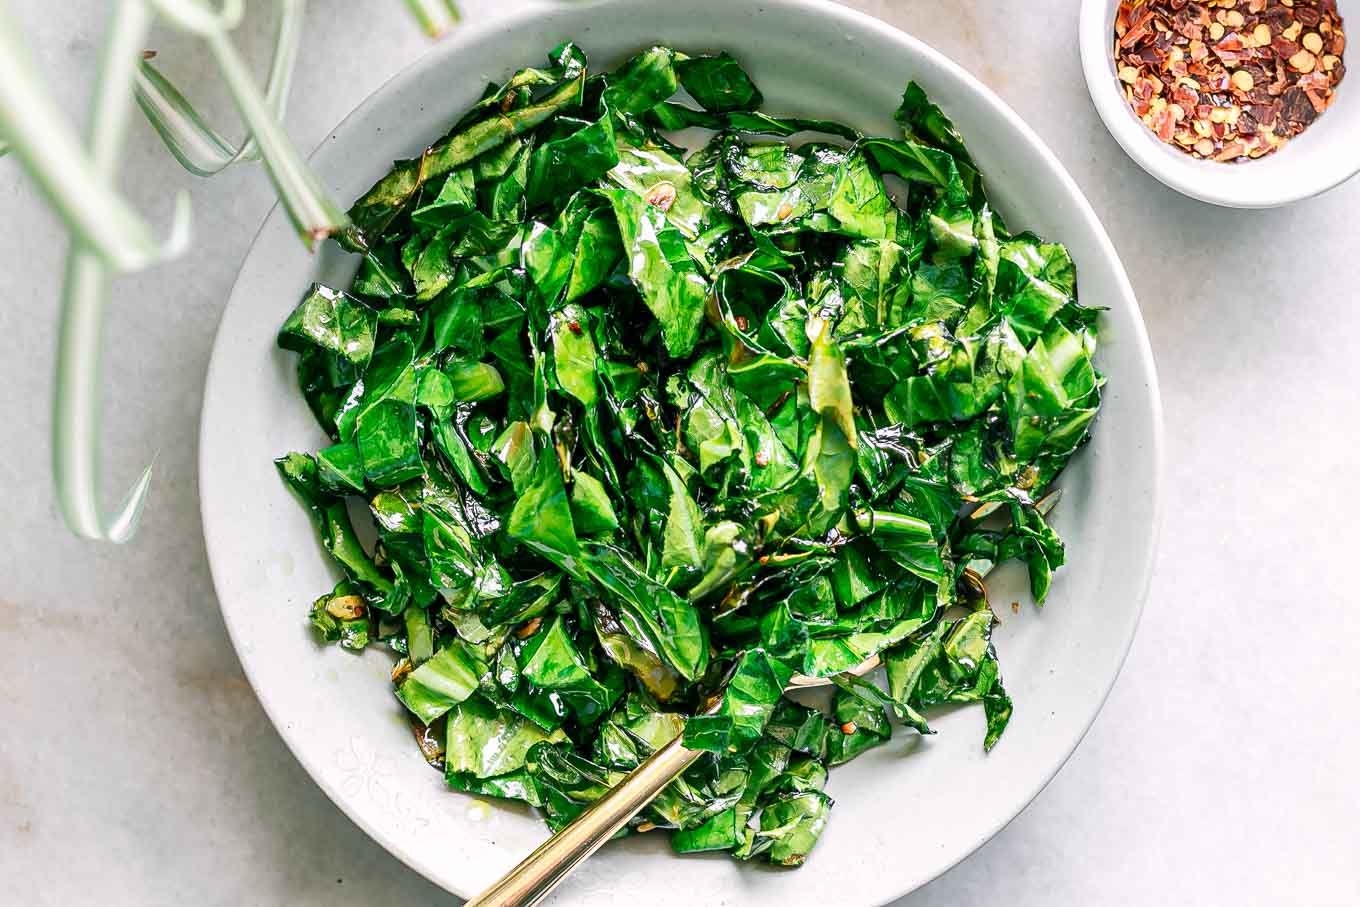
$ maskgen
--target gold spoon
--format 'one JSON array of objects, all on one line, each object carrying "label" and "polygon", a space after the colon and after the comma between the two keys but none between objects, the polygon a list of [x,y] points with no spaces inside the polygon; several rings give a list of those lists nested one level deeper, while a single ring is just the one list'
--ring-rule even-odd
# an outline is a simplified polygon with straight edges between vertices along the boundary
[{"label": "gold spoon", "polygon": [[[705,752],[684,747],[680,734],[645,760],[622,781],[475,898],[466,902],[465,907],[531,907],[547,895],[584,861],[609,840]],[[832,679],[795,675],[784,689],[785,693],[831,685]],[[880,665],[880,658],[876,653],[842,675],[862,676]],[[1045,515],[1056,502],[1059,492],[1052,492],[1035,506]],[[980,508],[971,515],[979,520],[990,514],[995,508]]]},{"label": "gold spoon", "polygon": [[[683,734],[679,734],[645,760],[607,794],[589,806],[567,826],[550,838],[480,895],[465,903],[465,907],[527,907],[537,903],[653,800],[706,751],[687,748],[682,744]],[[785,688],[785,692],[831,685],[831,679],[795,675]],[[879,655],[873,655],[846,673],[859,676],[880,665]]]}]

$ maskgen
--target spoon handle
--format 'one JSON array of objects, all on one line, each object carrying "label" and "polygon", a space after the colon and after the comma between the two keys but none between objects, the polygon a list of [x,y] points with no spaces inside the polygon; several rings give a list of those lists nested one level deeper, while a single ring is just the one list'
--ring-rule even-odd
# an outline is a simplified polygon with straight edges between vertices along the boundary
[{"label": "spoon handle", "polygon": [[701,751],[685,748],[679,735],[645,760],[622,781],[478,896],[466,902],[465,907],[529,907],[544,898],[581,863],[607,841],[701,755]]}]

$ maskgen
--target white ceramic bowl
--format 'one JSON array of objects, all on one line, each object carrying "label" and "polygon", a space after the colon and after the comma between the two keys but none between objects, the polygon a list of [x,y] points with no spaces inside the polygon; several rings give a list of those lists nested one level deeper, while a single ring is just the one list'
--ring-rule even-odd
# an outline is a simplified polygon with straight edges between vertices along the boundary
[{"label": "white ceramic bowl", "polygon": [[[1190,197],[1221,206],[1236,208],[1270,208],[1309,198],[1336,186],[1360,171],[1360,88],[1355,87],[1356,76],[1350,73],[1338,88],[1332,104],[1310,127],[1275,153],[1247,163],[1228,164],[1196,159],[1160,141],[1131,110],[1118,83],[1112,50],[1114,21],[1120,0],[1081,0],[1079,43],[1084,73],[1092,101],[1110,133],[1134,161],[1162,183]],[[1360,0],[1337,0],[1338,10],[1348,25],[1360,26]]]},{"label": "white ceramic bowl", "polygon": [[[545,50],[568,37],[584,45],[595,68],[614,66],[639,48],[661,41],[692,51],[728,48],[747,65],[775,111],[843,119],[864,130],[893,135],[893,114],[907,79],[918,79],[961,128],[1007,222],[1067,243],[1076,262],[1082,301],[1106,307],[1099,364],[1110,378],[1099,430],[1062,480],[1067,493],[1054,521],[1069,545],[1070,566],[1060,571],[1045,609],[1006,615],[997,642],[1016,714],[999,747],[984,757],[979,709],[938,716],[938,735],[924,740],[909,732],[832,773],[830,791],[837,801],[828,830],[805,867],[793,872],[735,863],[722,854],[677,858],[660,835],[643,835],[608,846],[569,882],[559,897],[571,903],[677,905],[882,904],[930,880],[982,844],[1020,811],[1052,777],[1089,727],[1117,674],[1135,630],[1148,582],[1161,503],[1161,418],[1153,362],[1136,302],[1111,243],[1076,185],[1032,131],[982,85],[933,50],[877,20],[830,3],[790,0],[738,3],[731,0],[622,0],[613,4],[530,5],[503,19],[467,25],[360,106],[312,156],[316,169],[340,199],[356,198],[397,158],[414,155],[474,101],[485,83],[540,60]],[[481,803],[449,790],[420,757],[389,683],[390,656],[373,649],[359,657],[315,642],[304,618],[307,606],[336,579],[307,516],[276,476],[270,459],[291,449],[311,450],[325,442],[294,386],[294,357],[275,347],[277,326],[313,279],[346,286],[356,262],[331,245],[316,258],[304,253],[282,211],[272,212],[246,258],[221,323],[207,380],[201,435],[200,485],[205,538],[223,614],[246,673],[281,735],[313,778],[356,823],[409,865],[452,892],[470,896],[510,867],[547,835],[541,822],[522,807]],[[999,599],[1028,601],[1022,570],[996,578]]]}]

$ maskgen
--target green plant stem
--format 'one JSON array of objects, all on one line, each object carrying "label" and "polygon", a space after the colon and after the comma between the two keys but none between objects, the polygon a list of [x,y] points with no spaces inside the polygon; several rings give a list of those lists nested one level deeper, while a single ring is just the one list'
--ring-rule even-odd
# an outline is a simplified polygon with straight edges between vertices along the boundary
[{"label": "green plant stem", "polygon": [[210,34],[205,39],[219,67],[240,113],[256,141],[261,155],[277,193],[299,233],[309,247],[347,225],[349,221],[340,205],[334,200],[271,114],[270,109],[234,45],[225,33]]},{"label": "green plant stem", "polygon": [[[157,242],[148,226],[117,193],[112,183],[111,168],[96,166],[53,99],[43,89],[16,28],[5,7],[0,4],[0,133],[53,207],[77,237],[115,268],[132,271],[179,252],[187,241],[187,221],[180,219],[165,245]],[[136,12],[114,17],[110,41],[135,32],[142,40],[150,16],[139,2]],[[131,96],[130,82],[116,86]],[[101,96],[112,94],[101,84]],[[187,213],[181,204],[180,218]],[[126,16],[128,24],[118,21]]]},{"label": "green plant stem", "polygon": [[407,5],[422,29],[431,38],[439,38],[458,23],[460,16],[454,0],[406,0]]},{"label": "green plant stem", "polygon": [[239,24],[244,12],[244,0],[223,0],[220,10],[215,11],[198,0],[148,0],[156,12],[168,20],[178,29],[203,37],[232,30]]},{"label": "green plant stem", "polygon": [[[203,177],[214,175],[237,161],[259,159],[258,145],[253,135],[248,135],[239,147],[231,143],[209,125],[188,100],[151,62],[144,60],[140,66],[136,84],[137,103],[172,155],[190,172]],[[275,120],[281,120],[285,111],[300,42],[306,0],[280,0],[274,50],[265,90],[265,103]]]},{"label": "green plant stem", "polygon": [[[149,464],[126,495],[117,511],[106,519],[100,504],[98,463],[100,350],[104,307],[109,277],[107,264],[75,230],[67,261],[58,344],[53,423],[54,479],[59,506],[70,529],[87,538],[123,542],[134,534],[149,485],[152,468]],[[92,175],[110,182],[116,169],[132,102],[131,84],[152,17],[143,0],[120,0],[114,12],[88,122]],[[181,218],[188,213],[181,203]]]}]

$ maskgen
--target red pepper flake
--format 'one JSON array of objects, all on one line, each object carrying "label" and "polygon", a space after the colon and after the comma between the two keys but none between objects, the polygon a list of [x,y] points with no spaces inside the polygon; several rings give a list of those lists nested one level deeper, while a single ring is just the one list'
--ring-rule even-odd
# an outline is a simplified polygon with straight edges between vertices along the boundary
[{"label": "red pepper flake", "polygon": [[577,336],[583,335],[583,329],[578,321],[573,320],[568,323],[568,327],[571,332]]},{"label": "red pepper flake", "polygon": [[1308,127],[1329,105],[1344,74],[1345,33],[1335,0],[1122,0],[1115,18],[1113,50],[1117,79],[1132,110],[1159,139],[1197,158],[1222,162],[1240,162],[1270,154]]}]

